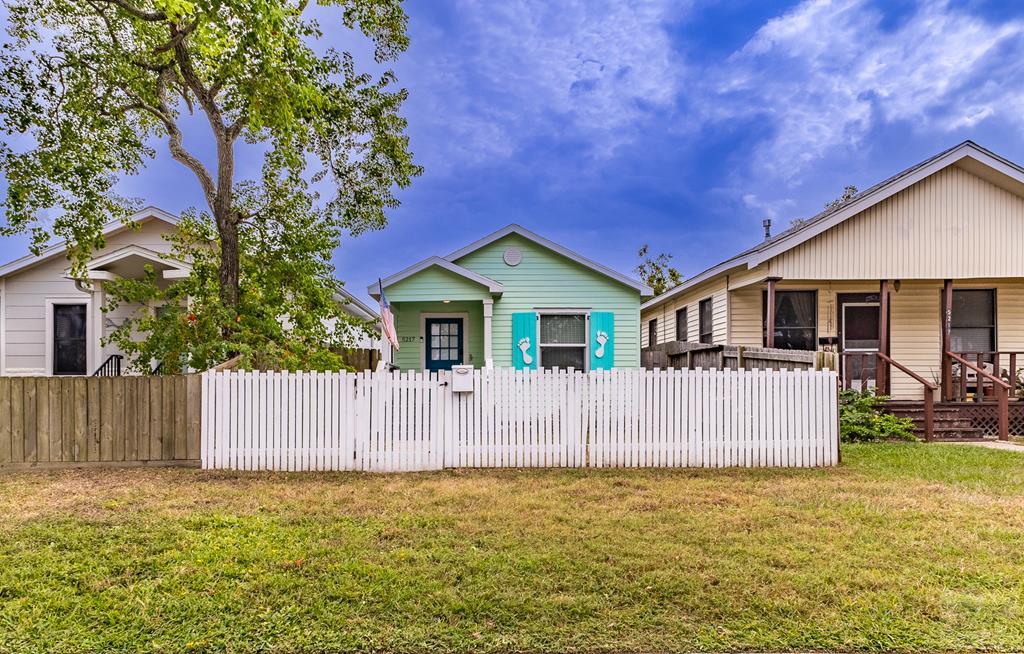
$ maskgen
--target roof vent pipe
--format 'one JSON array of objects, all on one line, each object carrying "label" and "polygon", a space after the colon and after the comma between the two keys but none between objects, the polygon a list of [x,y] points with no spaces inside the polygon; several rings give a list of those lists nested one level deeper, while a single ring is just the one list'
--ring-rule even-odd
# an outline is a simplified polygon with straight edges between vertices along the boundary
[{"label": "roof vent pipe", "polygon": [[762,221],[762,225],[764,229],[764,237],[766,241],[771,237],[771,230],[772,220],[769,218],[767,218]]}]

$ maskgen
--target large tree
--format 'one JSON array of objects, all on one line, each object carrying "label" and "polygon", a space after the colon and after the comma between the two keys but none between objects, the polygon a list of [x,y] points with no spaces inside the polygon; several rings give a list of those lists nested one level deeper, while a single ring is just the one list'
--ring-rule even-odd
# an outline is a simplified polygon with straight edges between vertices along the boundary
[{"label": "large tree", "polygon": [[[208,212],[186,211],[176,233],[171,236],[172,258],[190,262],[192,271],[188,278],[168,284],[149,266],[142,278],[110,281],[105,284],[105,312],[120,308],[121,322],[109,337],[129,359],[130,369],[148,374],[158,361],[163,374],[176,374],[187,368],[204,370],[237,354],[240,366],[253,369],[338,370],[345,366],[343,353],[362,336],[370,336],[371,325],[350,317],[341,307],[330,258],[340,239],[338,223],[325,218],[316,206],[316,195],[299,179],[268,187],[273,191],[260,201],[268,202],[268,209],[242,224],[239,234],[241,296],[236,307],[226,307],[219,296],[218,270],[220,261],[216,225]],[[246,208],[250,200],[243,191],[239,206]]]},{"label": "large tree", "polygon": [[[219,294],[223,307],[239,305],[240,226],[263,219],[282,181],[301,176],[310,183],[332,189],[324,201],[324,214],[353,233],[385,225],[385,209],[397,205],[393,187],[404,187],[420,171],[412,162],[399,108],[406,96],[389,70],[378,76],[359,71],[352,55],[319,46],[322,33],[307,0],[7,0],[10,40],[0,52],[0,111],[5,138],[0,145],[0,169],[6,177],[4,234],[29,232],[36,250],[55,235],[68,241],[76,271],[102,243],[101,226],[112,218],[127,218],[128,205],[112,191],[120,177],[138,173],[159,142],[196,177],[217,232]],[[360,32],[374,42],[377,63],[393,59],[407,47],[406,18],[400,0],[317,0],[352,36]],[[263,156],[262,176],[244,183],[236,179],[236,145],[247,141],[246,156]],[[182,123],[185,114],[199,113],[210,125],[204,148],[187,148]],[[55,218],[51,222],[39,220],[45,210]]]}]

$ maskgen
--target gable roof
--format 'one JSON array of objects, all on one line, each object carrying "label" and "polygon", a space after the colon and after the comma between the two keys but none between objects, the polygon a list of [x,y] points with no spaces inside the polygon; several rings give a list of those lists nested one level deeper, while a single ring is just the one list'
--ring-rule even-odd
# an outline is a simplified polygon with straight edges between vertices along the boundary
[{"label": "gable roof", "polygon": [[[653,295],[652,290],[647,286],[543,237],[517,224],[511,224],[443,257],[433,256],[381,281],[385,287],[393,284],[433,265],[439,266],[488,287],[495,295],[504,291],[500,283],[458,265],[454,262],[495,242],[511,234],[520,236],[615,281],[635,289],[643,296]],[[375,298],[380,298],[380,284],[373,284],[368,287],[368,293]]]},{"label": "gable roof", "polygon": [[479,240],[449,254],[445,259],[455,261],[511,234],[515,234],[569,259],[600,274],[639,291],[642,296],[648,296],[653,295],[652,289],[646,285],[625,275],[619,273],[603,265],[593,261],[569,249],[539,235],[517,224],[511,224]]},{"label": "gable roof", "polygon": [[386,288],[402,280],[412,276],[430,267],[437,266],[465,279],[485,287],[491,294],[501,294],[504,289],[501,283],[472,271],[456,264],[447,259],[436,256],[432,256],[411,266],[368,287],[368,294],[375,299],[379,299],[381,284]]},{"label": "gable roof", "polygon": [[192,267],[187,263],[171,257],[167,255],[136,244],[131,244],[103,254],[90,260],[87,266],[87,270],[93,270],[111,264],[128,257],[136,256],[174,268],[183,269],[188,269]]},{"label": "gable roof", "polygon": [[[101,228],[101,234],[105,237],[125,229],[129,228],[130,223],[136,222],[140,223],[153,219],[158,219],[174,226],[179,224],[180,218],[154,206],[149,206],[132,214],[127,223],[115,220],[107,223]],[[4,277],[66,253],[67,248],[65,242],[61,242],[46,247],[39,255],[31,254],[12,261],[0,267],[0,277]]]},{"label": "gable roof", "polygon": [[798,246],[947,167],[957,164],[974,173],[991,177],[991,181],[1024,197],[1024,168],[972,142],[967,140],[896,174],[855,195],[845,202],[829,208],[791,228],[763,241],[757,245],[686,280],[678,286],[644,303],[641,308],[646,309],[657,306],[704,282],[737,268],[751,269],[777,256]]}]

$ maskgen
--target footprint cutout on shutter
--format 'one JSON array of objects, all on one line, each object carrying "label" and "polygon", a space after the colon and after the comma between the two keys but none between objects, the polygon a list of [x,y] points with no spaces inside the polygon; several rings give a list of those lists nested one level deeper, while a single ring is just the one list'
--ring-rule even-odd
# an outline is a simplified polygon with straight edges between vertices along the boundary
[{"label": "footprint cutout on shutter", "polygon": [[595,339],[598,345],[594,353],[595,358],[601,358],[604,356],[605,346],[609,339],[607,333],[603,331],[598,331],[596,334]]},{"label": "footprint cutout on shutter", "polygon": [[533,362],[533,358],[528,351],[530,348],[531,342],[529,337],[522,337],[517,344],[522,353],[523,363],[530,366]]}]

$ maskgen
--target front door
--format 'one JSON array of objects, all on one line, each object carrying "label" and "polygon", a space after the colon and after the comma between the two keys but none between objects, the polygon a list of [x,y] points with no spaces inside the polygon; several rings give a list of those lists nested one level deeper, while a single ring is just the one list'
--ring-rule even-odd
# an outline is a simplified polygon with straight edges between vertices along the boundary
[{"label": "front door", "polygon": [[52,374],[57,375],[87,375],[86,304],[53,304],[53,367]]},{"label": "front door", "polygon": [[877,354],[880,346],[879,335],[880,307],[878,302],[862,301],[840,301],[840,341],[841,351],[845,353],[844,359],[844,374],[851,388],[860,389],[863,384],[862,380],[867,379],[867,386],[873,387],[876,380]]},{"label": "front door", "polygon": [[425,367],[428,371],[450,370],[453,365],[461,365],[464,361],[464,318],[426,318],[425,323],[426,338]]}]

